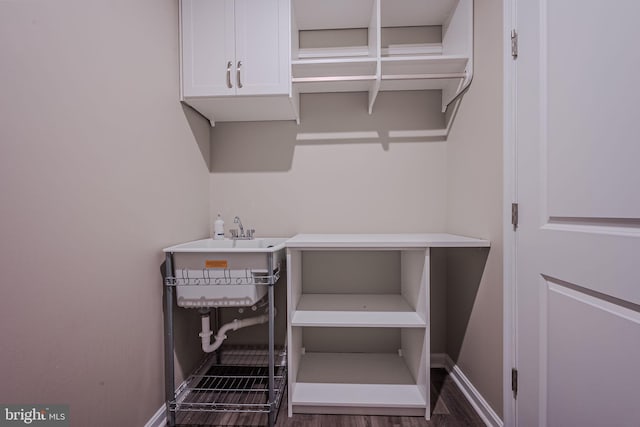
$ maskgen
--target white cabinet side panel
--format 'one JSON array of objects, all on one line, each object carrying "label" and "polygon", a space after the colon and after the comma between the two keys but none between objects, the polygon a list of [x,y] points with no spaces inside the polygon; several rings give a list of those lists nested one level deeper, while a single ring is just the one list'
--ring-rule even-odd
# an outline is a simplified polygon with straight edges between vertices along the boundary
[{"label": "white cabinet side panel", "polygon": [[425,319],[426,314],[424,304],[425,292],[424,288],[425,280],[428,276],[428,271],[429,265],[425,263],[425,250],[413,250],[409,251],[402,251],[401,256],[401,292],[408,304]]}]

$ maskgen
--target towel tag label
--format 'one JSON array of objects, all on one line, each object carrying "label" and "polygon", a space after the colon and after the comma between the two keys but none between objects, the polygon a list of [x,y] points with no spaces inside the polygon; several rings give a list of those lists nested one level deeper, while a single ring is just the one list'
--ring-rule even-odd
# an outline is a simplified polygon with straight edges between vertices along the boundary
[{"label": "towel tag label", "polygon": [[226,260],[205,260],[205,267],[208,269],[213,269],[217,268],[224,269],[228,268],[228,261]]}]

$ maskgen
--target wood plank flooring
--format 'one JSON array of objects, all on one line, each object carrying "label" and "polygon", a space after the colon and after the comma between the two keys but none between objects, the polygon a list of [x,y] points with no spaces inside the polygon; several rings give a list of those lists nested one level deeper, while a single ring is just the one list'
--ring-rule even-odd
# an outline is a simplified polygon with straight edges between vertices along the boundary
[{"label": "wood plank flooring", "polygon": [[[431,399],[432,411],[431,420],[427,421],[421,417],[334,415],[295,414],[290,419],[287,415],[287,403],[285,394],[277,419],[276,427],[477,427],[485,425],[444,369],[431,369]],[[252,414],[248,413],[230,414],[219,414],[215,419],[208,417],[199,424],[194,418],[188,426],[266,426],[266,417],[262,414]]]}]

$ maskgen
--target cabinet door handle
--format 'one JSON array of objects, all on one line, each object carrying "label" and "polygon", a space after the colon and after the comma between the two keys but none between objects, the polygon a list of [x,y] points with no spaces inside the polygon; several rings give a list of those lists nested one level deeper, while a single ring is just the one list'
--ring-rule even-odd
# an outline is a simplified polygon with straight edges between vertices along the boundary
[{"label": "cabinet door handle", "polygon": [[238,88],[242,88],[243,86],[241,82],[241,70],[242,62],[240,61],[238,61],[237,66],[237,84]]},{"label": "cabinet door handle", "polygon": [[227,86],[228,88],[232,88],[231,75],[231,71],[232,63],[230,60],[227,64],[227,70],[226,74],[227,80]]}]

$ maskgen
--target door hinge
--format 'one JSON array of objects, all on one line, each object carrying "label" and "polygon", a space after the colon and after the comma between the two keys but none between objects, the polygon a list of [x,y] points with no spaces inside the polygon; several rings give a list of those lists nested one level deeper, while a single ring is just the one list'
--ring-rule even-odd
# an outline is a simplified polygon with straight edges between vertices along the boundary
[{"label": "door hinge", "polygon": [[514,232],[518,227],[519,218],[518,209],[518,203],[512,203],[511,210],[511,222],[513,226]]},{"label": "door hinge", "polygon": [[511,385],[513,393],[515,398],[517,397],[518,389],[518,371],[516,368],[512,368],[511,375]]},{"label": "door hinge", "polygon": [[518,34],[516,30],[512,28],[511,33],[511,51],[512,57],[513,59],[517,59],[518,55]]}]

